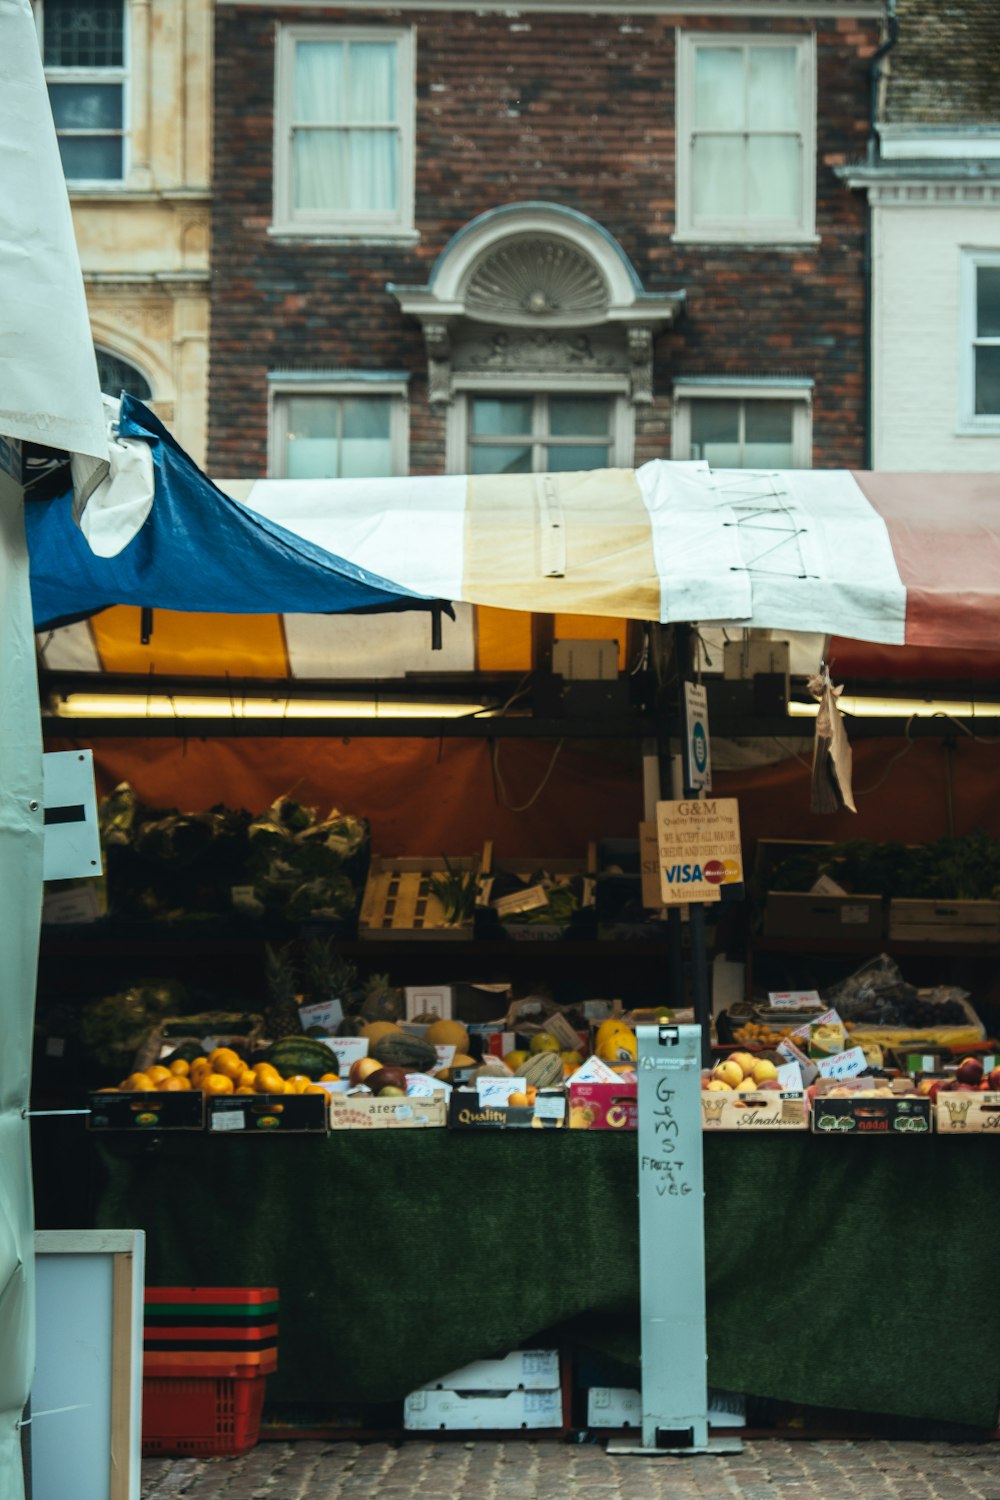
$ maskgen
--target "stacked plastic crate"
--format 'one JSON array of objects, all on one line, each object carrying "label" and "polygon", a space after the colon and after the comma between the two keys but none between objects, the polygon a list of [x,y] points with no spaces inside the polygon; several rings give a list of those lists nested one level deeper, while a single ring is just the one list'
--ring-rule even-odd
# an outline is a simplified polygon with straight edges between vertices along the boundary
[{"label": "stacked plastic crate", "polygon": [[274,1288],[147,1287],[145,1294],[143,1375],[143,1454],[209,1454],[233,1456],[246,1452],[257,1443],[267,1375],[277,1368],[278,1290]]}]

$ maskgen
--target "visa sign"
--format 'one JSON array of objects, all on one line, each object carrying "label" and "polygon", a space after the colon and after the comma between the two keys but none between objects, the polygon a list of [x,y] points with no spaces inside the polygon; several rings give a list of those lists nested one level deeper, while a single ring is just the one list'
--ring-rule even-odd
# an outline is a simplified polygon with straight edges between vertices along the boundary
[{"label": "visa sign", "polygon": [[721,885],[742,883],[742,860],[737,803],[735,799],[716,798],[657,803],[657,842],[661,892],[664,903],[714,901],[721,899]]}]

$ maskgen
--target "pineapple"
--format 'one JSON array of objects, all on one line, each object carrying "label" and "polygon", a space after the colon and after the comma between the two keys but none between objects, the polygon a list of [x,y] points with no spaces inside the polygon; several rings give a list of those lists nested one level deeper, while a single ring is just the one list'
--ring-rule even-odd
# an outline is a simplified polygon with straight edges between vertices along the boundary
[{"label": "pineapple", "polygon": [[358,985],[358,972],[355,964],[335,953],[331,939],[311,938],[306,944],[303,955],[304,973],[304,990],[310,1004],[318,1004],[333,999],[339,999],[346,1014]]},{"label": "pineapple", "polygon": [[404,1008],[402,991],[390,984],[388,976],[384,974],[374,974],[366,982],[364,988],[364,997],[361,1009],[361,1016],[368,1022],[379,1020],[395,1022],[403,1016]]},{"label": "pineapple", "polygon": [[268,944],[265,949],[266,959],[266,979],[269,1001],[264,1011],[264,1034],[273,1042],[287,1036],[303,1034],[298,1009],[298,998],[296,992],[296,975],[289,945],[277,949]]}]

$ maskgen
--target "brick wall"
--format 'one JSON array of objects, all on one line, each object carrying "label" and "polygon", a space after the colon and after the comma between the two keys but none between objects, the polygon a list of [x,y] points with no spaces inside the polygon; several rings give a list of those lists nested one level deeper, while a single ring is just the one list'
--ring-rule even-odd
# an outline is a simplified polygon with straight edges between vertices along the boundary
[{"label": "brick wall", "polygon": [[[444,466],[444,418],[426,399],[426,361],[421,331],[385,290],[386,282],[422,283],[448,238],[477,214],[507,202],[544,198],[596,218],[618,239],[650,292],[687,291],[687,308],[674,329],[657,339],[653,407],[637,409],[636,462],[670,455],[671,382],[686,374],[794,373],[814,378],[814,465],[859,466],[863,460],[863,202],[839,183],[832,167],[862,153],[867,135],[869,58],[877,42],[875,25],[852,20],[823,22],[818,28],[817,246],[760,249],[671,244],[674,221],[675,28],[682,24],[719,31],[796,32],[811,27],[808,21],[611,15],[493,14],[242,7],[224,2],[217,9],[214,200],[209,465],[215,474],[256,475],[266,472],[267,372],[280,367],[411,370],[411,470],[438,473]],[[416,221],[420,243],[397,246],[290,241],[271,237],[274,43],[278,22],[414,25],[417,41]]]}]

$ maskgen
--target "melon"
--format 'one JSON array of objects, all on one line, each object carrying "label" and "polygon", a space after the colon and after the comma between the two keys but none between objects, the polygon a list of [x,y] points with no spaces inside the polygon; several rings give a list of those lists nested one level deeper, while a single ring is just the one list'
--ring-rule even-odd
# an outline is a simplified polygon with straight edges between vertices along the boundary
[{"label": "melon", "polygon": [[409,1072],[425,1072],[437,1066],[437,1053],[434,1046],[422,1039],[394,1028],[369,1045],[369,1055],[384,1065],[400,1067]]},{"label": "melon", "polygon": [[458,1052],[467,1053],[469,1045],[469,1036],[466,1027],[457,1021],[449,1019],[439,1019],[430,1025],[425,1034],[425,1040],[435,1046],[454,1046]]},{"label": "melon", "polygon": [[376,1020],[366,1024],[361,1031],[360,1035],[369,1041],[369,1052],[377,1042],[384,1036],[404,1035],[396,1023],[383,1020]]}]

